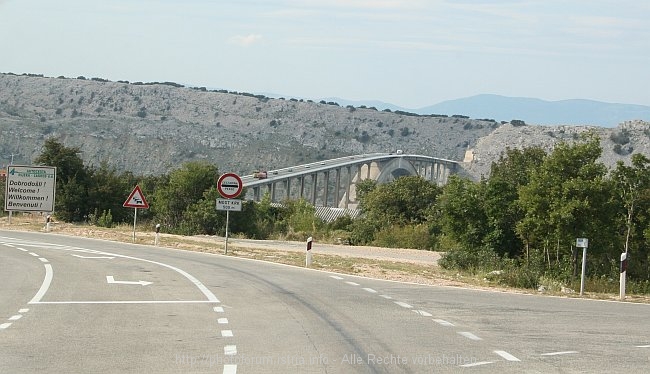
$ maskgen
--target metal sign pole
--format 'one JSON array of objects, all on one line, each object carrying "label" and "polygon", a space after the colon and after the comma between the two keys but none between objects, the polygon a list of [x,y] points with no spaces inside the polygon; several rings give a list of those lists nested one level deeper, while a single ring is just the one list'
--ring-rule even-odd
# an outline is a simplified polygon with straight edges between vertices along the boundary
[{"label": "metal sign pole", "polygon": [[225,242],[225,253],[227,256],[228,250],[228,245],[229,227],[229,210],[227,210],[226,217],[226,223]]},{"label": "metal sign pole", "polygon": [[133,208],[135,209],[134,217],[133,234],[133,243],[135,243],[136,239],[136,230],[137,212],[137,208]]},{"label": "metal sign pole", "polygon": [[580,289],[580,296],[583,296],[584,290],[585,277],[586,269],[586,262],[587,250],[587,246],[583,247],[582,264],[581,284]]}]

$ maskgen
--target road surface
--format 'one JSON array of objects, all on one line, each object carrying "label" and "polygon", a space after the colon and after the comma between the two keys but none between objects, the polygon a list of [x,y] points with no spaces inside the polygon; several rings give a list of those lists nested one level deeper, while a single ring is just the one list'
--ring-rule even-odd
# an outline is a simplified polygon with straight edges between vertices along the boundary
[{"label": "road surface", "polygon": [[646,373],[650,367],[650,305],[525,295],[399,283],[336,274],[226,256],[39,233],[0,231],[0,373],[66,373],[79,372],[134,373],[445,373]]}]

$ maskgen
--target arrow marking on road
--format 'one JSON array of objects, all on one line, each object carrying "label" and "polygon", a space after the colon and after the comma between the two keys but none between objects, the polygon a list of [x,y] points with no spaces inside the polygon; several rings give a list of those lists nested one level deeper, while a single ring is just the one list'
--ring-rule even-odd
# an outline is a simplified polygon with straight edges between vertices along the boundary
[{"label": "arrow marking on road", "polygon": [[143,286],[152,284],[154,282],[142,281],[116,281],[113,276],[106,276],[107,282],[107,283],[112,284],[127,284],[134,285],[138,284]]},{"label": "arrow marking on road", "polygon": [[89,259],[114,259],[114,257],[106,256],[85,256],[74,254],[72,254],[72,256],[80,258]]}]

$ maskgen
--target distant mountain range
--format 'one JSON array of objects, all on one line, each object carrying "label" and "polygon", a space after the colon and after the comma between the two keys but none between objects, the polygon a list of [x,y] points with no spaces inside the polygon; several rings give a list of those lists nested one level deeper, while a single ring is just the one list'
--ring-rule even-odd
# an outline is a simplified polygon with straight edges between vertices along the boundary
[{"label": "distant mountain range", "polygon": [[493,119],[497,121],[509,121],[515,119],[522,120],[529,124],[548,125],[586,125],[606,127],[614,127],[625,121],[634,120],[650,121],[650,106],[612,103],[578,99],[555,101],[547,101],[539,99],[482,94],[470,97],[446,101],[419,109],[409,109],[378,101],[353,101],[337,98],[326,98],[322,100],[338,102],[342,106],[352,105],[357,107],[363,105],[381,110],[389,109],[393,112],[397,110],[421,114],[465,115],[477,119]]}]

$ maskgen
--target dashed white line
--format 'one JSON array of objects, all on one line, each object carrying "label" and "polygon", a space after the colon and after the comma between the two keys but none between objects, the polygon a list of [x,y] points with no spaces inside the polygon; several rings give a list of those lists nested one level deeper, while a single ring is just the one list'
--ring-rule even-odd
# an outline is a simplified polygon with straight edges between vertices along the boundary
[{"label": "dashed white line", "polygon": [[576,354],[579,352],[577,351],[559,351],[561,352],[556,352],[544,353],[540,355],[543,356],[552,356],[561,355],[572,354]]},{"label": "dashed white line", "polygon": [[364,290],[371,293],[377,293],[377,291],[371,288],[361,288]]},{"label": "dashed white line", "polygon": [[44,263],[48,263],[50,262],[46,259],[41,257],[39,257],[39,260]]},{"label": "dashed white line", "polygon": [[452,323],[445,320],[439,319],[433,319],[433,321],[443,326],[448,327],[453,327],[456,326]]},{"label": "dashed white line", "polygon": [[18,248],[19,250],[24,252],[28,252],[28,250],[23,248]]},{"label": "dashed white line", "polygon": [[430,317],[433,315],[425,311],[419,310],[414,310],[412,311],[422,316],[429,317]]},{"label": "dashed white line", "polygon": [[641,346],[636,346],[636,348],[650,348],[650,345],[639,345]]},{"label": "dashed white line", "polygon": [[495,350],[494,353],[495,353],[508,361],[513,361],[517,362],[521,360],[520,359],[505,351],[499,350]]},{"label": "dashed white line", "polygon": [[23,315],[18,314],[20,315],[14,315],[9,318],[8,319],[8,320],[13,321],[15,321],[23,317],[21,316]]},{"label": "dashed white line", "polygon": [[479,337],[470,332],[456,332],[459,334],[471,340],[473,340],[478,341],[483,339]]},{"label": "dashed white line", "polygon": [[218,324],[228,324],[228,318],[220,318],[217,320]]},{"label": "dashed white line", "polygon": [[5,324],[0,324],[0,329],[5,329],[12,325],[12,323],[3,323]]},{"label": "dashed white line", "polygon": [[237,354],[237,350],[236,345],[228,345],[224,346],[224,355],[230,356],[235,355]]},{"label": "dashed white line", "polygon": [[30,252],[29,254],[35,257],[39,257],[41,256],[33,252]]},{"label": "dashed white line", "polygon": [[232,337],[234,336],[232,330],[222,330],[221,333],[222,337]]},{"label": "dashed white line", "polygon": [[394,299],[390,296],[386,295],[378,295],[381,297],[389,300]]},{"label": "dashed white line", "polygon": [[354,286],[359,286],[359,284],[354,282],[348,281],[347,281],[344,283]]},{"label": "dashed white line", "polygon": [[236,374],[237,370],[237,365],[234,365],[230,364],[228,365],[224,365],[224,367],[223,374]]},{"label": "dashed white line", "polygon": [[477,362],[468,364],[460,365],[460,367],[471,367],[485,365],[494,363],[491,361],[480,361],[482,362]]},{"label": "dashed white line", "polygon": [[20,309],[19,312],[20,313],[26,313],[30,310],[27,308],[22,308],[24,309]]},{"label": "dashed white line", "polygon": [[395,301],[394,303],[402,307],[409,309],[414,308],[411,305],[404,302],[399,301]]},{"label": "dashed white line", "polygon": [[220,313],[224,313],[224,311],[223,307],[215,307],[213,308],[214,312]]},{"label": "dashed white line", "polygon": [[337,276],[331,275],[330,277],[337,280],[343,280],[344,278]]}]

